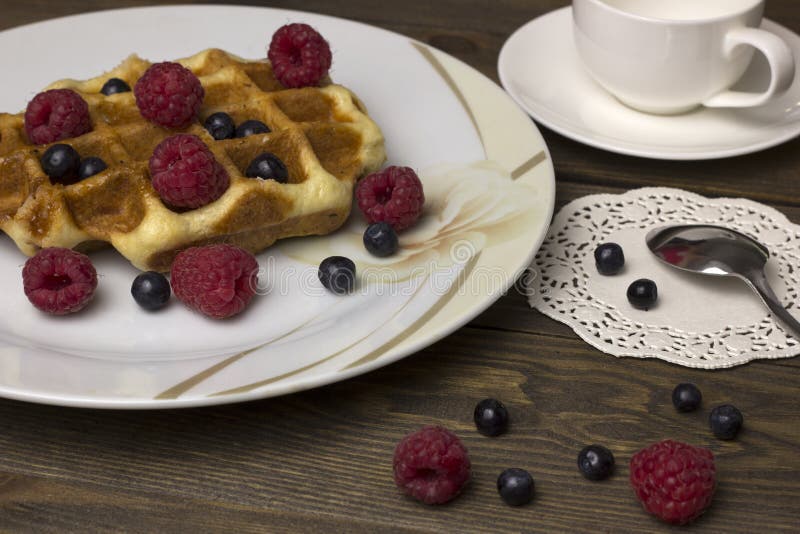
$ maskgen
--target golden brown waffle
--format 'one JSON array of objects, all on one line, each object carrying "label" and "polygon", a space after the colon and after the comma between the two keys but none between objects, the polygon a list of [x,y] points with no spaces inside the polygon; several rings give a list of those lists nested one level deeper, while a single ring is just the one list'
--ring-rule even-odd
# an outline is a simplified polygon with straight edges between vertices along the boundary
[{"label": "golden brown waffle", "polygon": [[[178,61],[197,75],[206,91],[198,122],[181,131],[201,137],[231,176],[231,186],[219,199],[203,207],[179,213],[166,207],[150,184],[148,162],[153,149],[163,138],[178,133],[147,122],[140,116],[132,92],[103,96],[101,87],[110,77],[122,78],[132,87],[151,63],[133,55],[111,72],[86,81],[62,80],[47,88],[71,88],[88,102],[93,130],[85,135],[59,142],[71,144],[82,157],[100,156],[109,166],[101,173],[71,185],[51,184],[38,161],[47,146],[33,146],[25,136],[23,115],[0,114],[0,228],[14,240],[21,251],[30,256],[42,247],[55,246],[84,249],[108,242],[140,269],[167,271],[176,253],[190,246],[215,242],[231,243],[256,253],[284,237],[329,233],[342,225],[351,211],[353,186],[360,176],[378,169],[385,159],[383,136],[357,97],[346,88],[327,82],[320,87],[285,90],[272,74],[268,61],[248,61],[212,48]],[[228,112],[237,124],[252,118],[266,123],[273,132],[217,142],[200,125],[206,116],[218,111]],[[244,177],[244,170],[255,156],[266,151],[274,153],[286,164],[290,175],[288,184]]]}]

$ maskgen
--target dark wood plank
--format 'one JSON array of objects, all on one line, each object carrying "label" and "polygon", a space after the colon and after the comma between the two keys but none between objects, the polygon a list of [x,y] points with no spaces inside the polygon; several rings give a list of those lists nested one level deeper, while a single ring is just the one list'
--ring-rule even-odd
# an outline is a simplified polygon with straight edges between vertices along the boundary
[{"label": "dark wood plank", "polygon": [[350,532],[354,530],[374,532],[414,532],[414,529],[397,529],[377,522],[319,514],[299,514],[288,509],[274,509],[266,511],[258,507],[238,506],[215,501],[179,498],[165,495],[132,492],[120,487],[105,487],[82,483],[78,484],[24,475],[0,474],[0,529],[5,532],[26,533],[48,533],[81,532],[108,533],[124,531],[155,532],[166,534],[191,532],[284,533],[309,532]]},{"label": "dark wood plank", "polygon": [[744,197],[772,205],[789,206],[800,206],[800,172],[798,168],[798,155],[800,151],[800,138],[758,153],[717,160],[695,161],[656,161],[608,152],[585,146],[543,128],[544,135],[552,154],[559,180],[563,182],[587,184],[599,184],[626,189],[647,186],[665,186],[674,187],[713,197]]}]

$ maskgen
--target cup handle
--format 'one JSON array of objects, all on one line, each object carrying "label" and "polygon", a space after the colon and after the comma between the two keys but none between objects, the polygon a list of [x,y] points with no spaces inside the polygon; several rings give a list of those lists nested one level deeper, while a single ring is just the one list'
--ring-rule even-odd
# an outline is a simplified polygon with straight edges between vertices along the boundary
[{"label": "cup handle", "polygon": [[795,62],[791,49],[781,38],[770,32],[761,29],[745,27],[732,29],[726,34],[724,44],[726,53],[730,54],[735,47],[742,45],[750,45],[761,51],[766,58],[770,67],[771,77],[769,86],[764,92],[760,93],[733,91],[724,91],[712,96],[701,104],[708,107],[750,107],[762,105],[771,99],[787,90],[792,84],[795,73]]}]

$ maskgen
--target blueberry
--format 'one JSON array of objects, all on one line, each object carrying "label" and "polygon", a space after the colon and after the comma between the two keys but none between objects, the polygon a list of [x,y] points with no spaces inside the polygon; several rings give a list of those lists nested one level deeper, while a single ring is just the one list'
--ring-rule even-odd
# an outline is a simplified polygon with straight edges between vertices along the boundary
[{"label": "blueberry", "polygon": [[81,180],[92,176],[101,172],[107,168],[107,164],[99,157],[87,157],[80,161],[78,173],[78,178]]},{"label": "blueberry", "polygon": [[80,163],[80,157],[78,153],[72,146],[58,143],[53,145],[46,150],[40,161],[44,172],[55,182],[67,185],[77,182],[78,174]]},{"label": "blueberry", "polygon": [[380,257],[385,257],[393,255],[399,249],[399,243],[397,234],[391,225],[385,222],[378,222],[368,226],[363,235],[363,242],[365,247],[372,255]]},{"label": "blueberry", "polygon": [[594,252],[594,256],[598,272],[604,275],[614,275],[621,271],[624,265],[625,261],[623,250],[621,246],[615,243],[605,243],[598,246]]},{"label": "blueberry", "polygon": [[479,432],[484,435],[494,437],[506,432],[509,425],[509,415],[505,406],[498,400],[492,398],[488,398],[479,402],[474,409],[474,422]]},{"label": "blueberry", "polygon": [[275,155],[268,152],[264,152],[253,159],[246,169],[245,174],[248,177],[253,178],[272,179],[280,183],[286,183],[288,180],[288,171],[284,163]]},{"label": "blueberry", "polygon": [[235,137],[240,138],[246,137],[257,134],[262,134],[271,132],[270,128],[262,122],[257,120],[247,120],[238,126],[235,131]]},{"label": "blueberry", "polygon": [[672,402],[675,408],[681,412],[688,412],[696,410],[700,406],[702,399],[702,395],[697,386],[691,383],[681,383],[676,386],[672,393]]},{"label": "blueberry", "polygon": [[521,506],[530,502],[533,496],[534,488],[534,481],[530,473],[525,470],[517,468],[510,468],[503,471],[499,476],[497,480],[497,487],[500,495],[504,502],[512,506]]},{"label": "blueberry", "polygon": [[318,276],[323,286],[335,294],[341,295],[352,292],[355,286],[355,280],[356,268],[354,262],[346,257],[338,256],[331,256],[322,261],[319,267]]},{"label": "blueberry", "polygon": [[718,439],[729,440],[735,438],[742,426],[743,422],[743,415],[737,408],[729,404],[716,406],[710,413],[709,421],[712,432]]},{"label": "blueberry", "polygon": [[615,461],[612,452],[604,446],[595,444],[584,447],[580,452],[577,459],[579,469],[586,478],[592,480],[602,480],[608,478],[611,474],[613,470]]},{"label": "blueberry", "polygon": [[656,283],[648,279],[639,279],[631,283],[627,291],[627,297],[632,306],[638,309],[647,310],[656,304],[658,296]]},{"label": "blueberry", "polygon": [[131,287],[131,294],[138,304],[143,308],[149,310],[156,310],[162,308],[170,300],[171,290],[169,282],[163,274],[152,271],[148,271],[138,275],[134,280]]},{"label": "blueberry", "polygon": [[233,139],[235,132],[235,125],[233,119],[227,113],[221,112],[217,112],[207,117],[204,123],[204,127],[215,140]]},{"label": "blueberry", "polygon": [[131,90],[130,86],[124,81],[118,78],[111,78],[106,81],[102,88],[100,92],[105,95],[108,96],[119,93],[130,92]]}]

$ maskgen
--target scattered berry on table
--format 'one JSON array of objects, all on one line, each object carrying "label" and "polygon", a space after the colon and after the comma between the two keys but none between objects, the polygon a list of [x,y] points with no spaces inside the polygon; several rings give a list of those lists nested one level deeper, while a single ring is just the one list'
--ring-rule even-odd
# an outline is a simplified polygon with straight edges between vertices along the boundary
[{"label": "scattered berry on table", "polygon": [[217,162],[214,155],[198,136],[188,134],[178,134],[165,139],[155,147],[149,162],[152,185],[166,205],[178,208],[198,208],[218,199],[228,188],[230,181],[229,176],[225,168]]},{"label": "scattered berry on table", "polygon": [[368,252],[377,257],[385,257],[390,256],[397,252],[399,246],[399,242],[397,234],[391,225],[385,222],[372,223],[367,227],[363,235],[363,243]]},{"label": "scattered berry on table", "polygon": [[149,310],[156,310],[165,306],[169,300],[171,295],[170,283],[162,273],[152,271],[149,271],[138,274],[131,285],[131,293],[135,301],[143,308]]},{"label": "scattered berry on table", "polygon": [[691,383],[679,383],[674,389],[672,393],[672,402],[675,408],[681,412],[688,412],[696,410],[700,405],[702,401],[702,393],[696,385]]},{"label": "scattered berry on table", "polygon": [[39,145],[52,143],[57,141],[82,135],[92,130],[87,102],[76,92],[69,89],[53,89],[38,94],[28,103],[24,116],[24,127],[29,140],[33,143]]},{"label": "scattered berry on table", "polygon": [[171,62],[164,62],[151,65],[137,82],[134,87],[134,93],[137,105],[142,116],[146,119],[165,128],[178,129],[186,127],[196,119],[204,98],[205,93],[200,81],[190,70],[177,63]]},{"label": "scattered berry on table", "polygon": [[269,46],[268,55],[275,76],[286,88],[294,88],[317,85],[327,74],[331,66],[332,56],[330,48],[326,40],[315,30],[310,25],[299,23],[284,25],[274,33]]},{"label": "scattered berry on table", "polygon": [[257,120],[247,120],[239,125],[235,130],[235,138],[244,138],[253,135],[269,133],[271,132],[270,128],[262,122]]},{"label": "scattered berry on table", "polygon": [[57,247],[51,247],[42,249],[26,261],[22,273],[24,292],[32,304],[40,310],[53,315],[63,315],[76,312],[84,308],[93,297],[97,284],[97,273],[88,256],[70,249]]},{"label": "scattered berry on table", "polygon": [[92,156],[93,157],[88,157],[81,160],[78,171],[78,178],[81,180],[92,176],[101,172],[107,169],[107,164],[101,158]]},{"label": "scattered berry on table", "polygon": [[332,256],[323,260],[319,265],[318,274],[319,279],[323,286],[335,294],[342,295],[352,292],[355,287],[355,282],[356,268],[354,262],[348,258],[341,256]]},{"label": "scattered berry on table", "polygon": [[735,406],[728,404],[715,407],[711,412],[709,418],[709,422],[712,432],[717,438],[725,440],[734,439],[740,430],[743,424],[743,415]]},{"label": "scattered berry on table", "polygon": [[716,486],[716,480],[714,458],[710,450],[670,440],[666,440],[654,444],[639,451],[630,459],[630,482],[639,500],[647,511],[671,524],[685,524],[695,519],[710,506]]},{"label": "scattered berry on table", "polygon": [[614,468],[615,460],[611,451],[607,448],[601,445],[594,444],[585,447],[579,452],[577,460],[579,469],[586,478],[592,480],[604,480],[610,476]]},{"label": "scattered berry on table", "polygon": [[234,121],[226,112],[217,112],[208,116],[204,122],[204,127],[215,140],[233,139],[236,130]]},{"label": "scattered berry on table", "polygon": [[652,280],[646,279],[638,279],[631,283],[627,291],[627,297],[631,305],[638,309],[647,310],[651,308],[656,304],[658,296],[657,285]]},{"label": "scattered berry on table", "polygon": [[254,158],[250,163],[245,171],[245,175],[251,178],[272,179],[280,183],[288,183],[288,170],[283,161],[274,154],[268,152],[264,152]]},{"label": "scattered berry on table", "polygon": [[528,471],[517,468],[510,468],[503,471],[499,476],[497,480],[497,485],[498,491],[503,501],[510,506],[521,506],[529,503],[532,499],[534,491],[534,480]]},{"label": "scattered berry on table", "polygon": [[356,189],[356,198],[359,207],[369,223],[386,222],[399,232],[413,225],[421,215],[425,199],[422,184],[415,172],[410,168],[406,167],[390,166],[382,171],[370,174],[359,182]]},{"label": "scattered berry on table", "polygon": [[441,426],[427,426],[406,436],[396,446],[393,459],[394,478],[398,487],[408,495],[427,504],[442,504],[457,496],[470,479],[471,466],[467,451],[457,436]]},{"label": "scattered berry on table", "polygon": [[129,92],[131,91],[130,86],[123,80],[119,78],[111,78],[106,81],[102,88],[100,92],[106,96],[110,96],[114,94]]},{"label": "scattered berry on table", "polygon": [[615,243],[604,243],[595,248],[594,255],[598,272],[604,275],[613,275],[619,273],[622,269],[625,262],[624,253],[622,247]]},{"label": "scattered berry on table", "polygon": [[80,165],[80,155],[71,145],[58,143],[51,146],[44,153],[40,160],[43,169],[53,183],[60,183],[66,185],[74,183],[78,180]]},{"label": "scattered berry on table", "polygon": [[492,437],[500,435],[504,433],[508,430],[509,422],[509,415],[505,406],[498,400],[492,398],[488,398],[479,402],[475,407],[473,417],[477,429],[481,434]]},{"label": "scattered berry on table", "polygon": [[191,308],[211,318],[224,319],[242,312],[255,294],[257,286],[258,263],[252,254],[240,248],[226,244],[215,244],[189,248],[179,253],[172,264],[170,278],[174,295],[182,302]]}]

